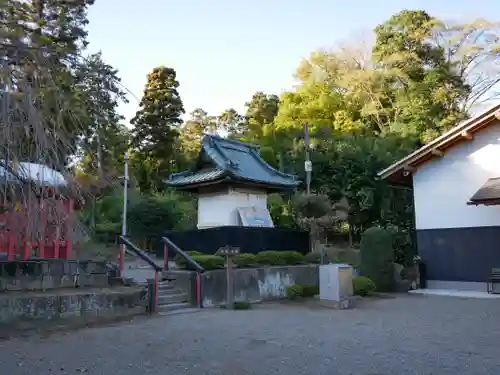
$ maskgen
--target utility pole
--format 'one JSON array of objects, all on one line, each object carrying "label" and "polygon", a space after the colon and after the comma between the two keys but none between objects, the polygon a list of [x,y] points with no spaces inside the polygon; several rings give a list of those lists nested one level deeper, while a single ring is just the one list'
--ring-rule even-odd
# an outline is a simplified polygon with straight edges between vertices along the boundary
[{"label": "utility pole", "polygon": [[312,175],[312,163],[310,159],[310,147],[309,128],[308,123],[306,120],[304,127],[304,131],[305,153],[305,162],[304,166],[306,174],[306,194],[310,196],[311,173]]},{"label": "utility pole", "polygon": [[[122,236],[125,237],[127,230],[127,214],[128,192],[128,164],[129,158],[128,153],[125,153],[124,158],[124,175],[123,180],[124,187],[123,194],[123,203],[122,226]],[[120,271],[122,274],[123,277],[124,264],[125,250],[125,244],[122,243],[120,253]]]}]

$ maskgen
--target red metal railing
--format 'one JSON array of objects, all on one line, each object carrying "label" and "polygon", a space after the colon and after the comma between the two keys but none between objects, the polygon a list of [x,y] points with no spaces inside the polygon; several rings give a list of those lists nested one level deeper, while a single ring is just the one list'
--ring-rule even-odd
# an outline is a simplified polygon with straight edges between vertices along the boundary
[{"label": "red metal railing", "polygon": [[73,201],[70,199],[57,201],[54,208],[60,217],[56,224],[49,223],[48,206],[44,201],[36,203],[28,208],[27,204],[18,204],[15,208],[2,206],[2,211],[0,214],[0,253],[6,254],[8,260],[20,259],[25,260],[32,256],[42,258],[58,258],[67,259],[72,257],[73,243],[72,239],[74,210]]},{"label": "red metal railing", "polygon": [[201,277],[201,273],[205,272],[205,269],[198,263],[188,254],[182,250],[174,243],[166,237],[162,237],[161,239],[164,245],[164,263],[168,264],[168,247],[173,248],[174,252],[182,256],[187,262],[193,268],[197,271],[196,278],[196,302],[199,308],[203,308],[202,299],[202,292]]}]

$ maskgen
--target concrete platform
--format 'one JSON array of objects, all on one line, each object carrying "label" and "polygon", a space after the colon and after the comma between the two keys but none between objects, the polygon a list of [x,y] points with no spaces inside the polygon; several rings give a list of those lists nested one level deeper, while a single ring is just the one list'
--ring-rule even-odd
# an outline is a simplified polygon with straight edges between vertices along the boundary
[{"label": "concrete platform", "polygon": [[418,289],[409,291],[410,294],[423,295],[447,296],[454,297],[469,298],[492,299],[500,299],[500,294],[490,294],[484,291],[463,290],[441,289]]}]

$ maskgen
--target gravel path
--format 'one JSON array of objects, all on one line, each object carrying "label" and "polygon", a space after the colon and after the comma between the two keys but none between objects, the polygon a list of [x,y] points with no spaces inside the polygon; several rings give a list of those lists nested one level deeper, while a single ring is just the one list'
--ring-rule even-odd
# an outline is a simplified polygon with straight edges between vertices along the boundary
[{"label": "gravel path", "polygon": [[164,374],[229,375],[314,374],[395,375],[418,374],[450,375],[473,374],[497,374],[500,367],[500,301],[443,297],[403,296],[395,298],[364,301],[356,310],[336,311],[309,305],[279,304],[260,305],[249,311],[232,311],[208,309],[198,313],[151,318],[109,327],[93,328],[40,338],[16,339],[0,342],[1,374],[21,375],[76,374],[135,375]]}]

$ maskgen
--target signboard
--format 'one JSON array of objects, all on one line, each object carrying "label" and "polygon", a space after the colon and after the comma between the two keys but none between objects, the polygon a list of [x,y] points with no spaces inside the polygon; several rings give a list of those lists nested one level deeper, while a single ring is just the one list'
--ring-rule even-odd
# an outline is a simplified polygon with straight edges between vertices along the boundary
[{"label": "signboard", "polygon": [[225,246],[218,249],[215,255],[222,256],[232,256],[237,255],[240,253],[240,249],[236,247]]},{"label": "signboard", "polygon": [[271,217],[267,208],[259,207],[251,206],[253,207],[241,207],[237,209],[242,225],[248,227],[274,227]]}]

